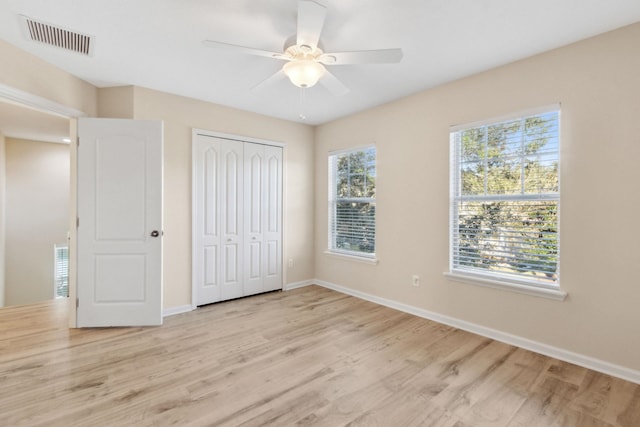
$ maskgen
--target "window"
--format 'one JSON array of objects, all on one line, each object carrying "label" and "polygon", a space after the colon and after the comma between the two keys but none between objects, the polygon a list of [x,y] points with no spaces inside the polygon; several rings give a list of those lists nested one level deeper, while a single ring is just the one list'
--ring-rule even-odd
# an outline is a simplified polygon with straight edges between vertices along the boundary
[{"label": "window", "polygon": [[376,152],[375,147],[368,147],[354,150],[331,153],[329,159],[329,251],[362,257],[375,258],[375,202]]},{"label": "window", "polygon": [[451,227],[450,268],[452,274],[476,275],[489,280],[543,288],[558,289],[559,244],[558,239],[559,177],[559,111],[547,109],[540,113],[492,123],[453,128],[450,135],[452,151],[451,184]]},{"label": "window", "polygon": [[65,246],[54,245],[54,286],[55,298],[64,298],[68,297],[68,246],[64,245]]}]

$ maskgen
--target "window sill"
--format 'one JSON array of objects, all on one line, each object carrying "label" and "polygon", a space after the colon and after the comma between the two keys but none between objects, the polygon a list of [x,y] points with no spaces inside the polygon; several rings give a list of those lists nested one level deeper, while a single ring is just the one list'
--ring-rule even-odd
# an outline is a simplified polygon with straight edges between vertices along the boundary
[{"label": "window sill", "polygon": [[335,258],[363,263],[365,264],[376,265],[378,264],[378,259],[374,257],[368,257],[352,255],[344,253],[331,251],[328,250],[323,253]]},{"label": "window sill", "polygon": [[457,272],[445,272],[444,275],[448,278],[455,281],[470,284],[508,291],[539,297],[561,301],[565,300],[568,294],[560,289],[553,289],[538,287],[531,285],[497,280],[470,274],[464,274]]}]

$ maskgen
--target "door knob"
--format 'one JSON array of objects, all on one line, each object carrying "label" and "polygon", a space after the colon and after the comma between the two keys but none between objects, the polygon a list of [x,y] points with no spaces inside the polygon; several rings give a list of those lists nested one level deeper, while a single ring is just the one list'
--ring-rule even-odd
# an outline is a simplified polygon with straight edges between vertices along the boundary
[{"label": "door knob", "polygon": [[155,230],[153,230],[150,234],[151,237],[158,237],[159,235],[159,231]]}]

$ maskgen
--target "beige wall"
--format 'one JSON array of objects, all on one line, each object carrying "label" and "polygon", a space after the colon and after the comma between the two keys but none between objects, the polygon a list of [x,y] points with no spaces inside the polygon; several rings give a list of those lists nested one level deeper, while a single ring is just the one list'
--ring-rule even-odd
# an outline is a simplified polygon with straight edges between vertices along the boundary
[{"label": "beige wall", "polygon": [[69,221],[69,145],[6,138],[6,270],[5,283],[6,305],[27,304],[53,298],[54,294],[53,276],[54,268],[54,244],[66,244]]},{"label": "beige wall", "polygon": [[133,101],[133,119],[156,119],[164,121],[164,271],[164,308],[176,307],[191,304],[191,221],[192,129],[196,128],[279,142],[286,144],[284,151],[285,159],[284,204],[285,232],[283,249],[286,258],[294,258],[294,268],[285,268],[286,284],[311,279],[314,272],[313,241],[314,201],[312,192],[314,176],[313,171],[313,127],[281,120],[143,88],[135,87],[133,97],[110,96],[111,90],[126,93],[132,88],[100,89],[100,111],[124,118],[130,110],[128,102]]},{"label": "beige wall", "polygon": [[5,205],[6,207],[5,194],[5,137],[0,130],[0,307],[4,306],[5,296],[4,298],[5,290]]},{"label": "beige wall", "polygon": [[98,88],[98,117],[105,118],[118,118],[131,119],[134,115],[134,86],[120,86],[120,87]]},{"label": "beige wall", "polygon": [[[322,280],[585,355],[636,370],[640,369],[640,341],[638,333],[640,322],[640,287],[638,283],[640,228],[635,225],[640,207],[640,166],[640,23],[617,31],[467,78],[319,127],[316,133],[316,277]],[[448,270],[449,158],[449,126],[481,120],[561,102],[561,286],[570,296],[562,302],[448,281],[442,274]],[[367,265],[331,258],[322,253],[327,248],[327,151],[335,149],[372,143],[377,145],[377,245],[378,265]],[[420,288],[410,286],[411,274],[421,275]]]},{"label": "beige wall", "polygon": [[0,56],[3,64],[0,68],[0,84],[32,94],[84,112],[89,116],[95,116],[97,112],[97,89],[92,85],[40,59],[5,42],[0,39]]}]

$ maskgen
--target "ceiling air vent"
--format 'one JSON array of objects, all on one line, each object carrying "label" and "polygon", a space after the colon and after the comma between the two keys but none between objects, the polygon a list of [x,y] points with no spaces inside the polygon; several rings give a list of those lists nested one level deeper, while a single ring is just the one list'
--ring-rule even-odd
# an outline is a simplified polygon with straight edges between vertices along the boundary
[{"label": "ceiling air vent", "polygon": [[20,20],[24,35],[29,40],[64,49],[84,55],[91,56],[93,48],[93,37],[89,35],[79,33],[50,24],[35,20],[20,14]]}]

